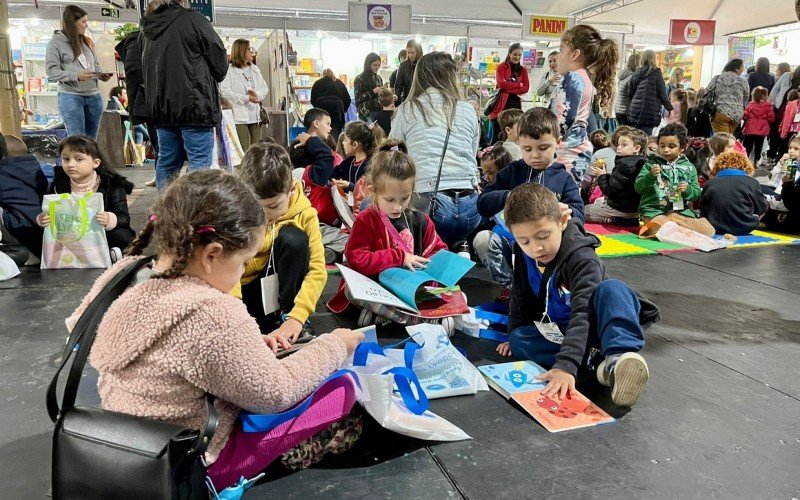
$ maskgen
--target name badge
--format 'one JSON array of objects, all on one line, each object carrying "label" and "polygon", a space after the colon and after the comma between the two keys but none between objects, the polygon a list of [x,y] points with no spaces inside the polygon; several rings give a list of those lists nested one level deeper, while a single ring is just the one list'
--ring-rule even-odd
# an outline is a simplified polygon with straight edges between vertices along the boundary
[{"label": "name badge", "polygon": [[277,273],[269,275],[261,279],[262,303],[265,315],[272,314],[280,309],[279,298],[279,286]]},{"label": "name badge", "polygon": [[550,322],[534,321],[534,325],[541,334],[549,341],[558,344],[562,344],[564,336],[556,323]]}]

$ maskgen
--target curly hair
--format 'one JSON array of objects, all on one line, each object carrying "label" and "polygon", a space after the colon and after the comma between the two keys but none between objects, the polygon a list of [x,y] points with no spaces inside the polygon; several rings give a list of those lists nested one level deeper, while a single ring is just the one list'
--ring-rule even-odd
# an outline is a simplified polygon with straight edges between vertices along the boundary
[{"label": "curly hair", "polygon": [[747,157],[740,153],[733,152],[731,153],[723,153],[717,156],[714,166],[711,170],[710,175],[711,178],[716,177],[721,170],[730,169],[740,170],[746,172],[748,176],[754,176],[754,167]]}]

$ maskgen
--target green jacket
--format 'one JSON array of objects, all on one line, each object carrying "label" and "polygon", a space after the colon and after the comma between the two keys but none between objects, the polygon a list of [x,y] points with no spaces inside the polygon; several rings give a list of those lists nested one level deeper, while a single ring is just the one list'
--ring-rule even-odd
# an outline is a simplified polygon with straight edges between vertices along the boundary
[{"label": "green jacket", "polygon": [[[695,214],[688,206],[688,201],[698,200],[702,193],[698,181],[696,167],[683,155],[671,163],[656,155],[651,155],[648,161],[642,168],[636,179],[634,186],[637,193],[642,194],[638,212],[642,218],[651,218],[672,212],[676,212],[687,217],[696,218]],[[685,193],[679,193],[676,188],[680,182],[687,182],[689,186]],[[651,174],[651,168],[658,164],[661,168],[660,176],[656,177]],[[683,209],[679,208],[682,201]]]}]

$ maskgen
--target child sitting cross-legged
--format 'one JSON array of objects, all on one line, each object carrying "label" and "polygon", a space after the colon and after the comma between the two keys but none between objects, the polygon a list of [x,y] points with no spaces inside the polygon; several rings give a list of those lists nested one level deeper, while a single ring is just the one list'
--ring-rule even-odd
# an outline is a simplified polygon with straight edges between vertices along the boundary
[{"label": "child sitting cross-legged", "polygon": [[497,350],[503,355],[531,360],[550,370],[537,378],[549,381],[542,394],[562,399],[575,387],[576,376],[580,370],[592,367],[600,358],[592,355],[592,349],[598,349],[604,359],[597,367],[597,378],[601,384],[611,387],[611,397],[616,405],[631,406],[639,399],[649,375],[647,363],[638,353],[644,346],[643,328],[661,318],[658,308],[634,292],[623,282],[607,278],[604,266],[594,251],[601,244],[595,236],[587,234],[579,220],[572,219],[560,209],[556,196],[540,184],[526,184],[513,190],[507,200],[505,213],[507,226],[516,239],[514,272],[509,314],[509,341],[500,345]]},{"label": "child sitting cross-legged", "polygon": [[[324,251],[317,213],[304,193],[300,182],[293,179],[291,162],[286,151],[278,144],[263,141],[253,145],[244,156],[239,173],[243,181],[249,185],[259,199],[268,224],[262,236],[258,250],[254,257],[247,262],[239,284],[233,290],[232,294],[242,299],[248,311],[256,320],[263,333],[274,333],[293,343],[303,333],[314,334],[308,319],[315,309],[327,280]],[[264,311],[261,279],[277,273],[278,302],[279,308],[274,311]]]},{"label": "child sitting cross-legged", "polygon": [[684,155],[688,140],[686,127],[678,122],[664,126],[659,132],[658,138],[659,144],[658,155],[651,155],[648,161],[642,168],[634,183],[635,191],[641,195],[639,210],[641,220],[646,224],[651,223],[644,231],[644,235],[651,236],[667,221],[674,221],[679,225],[708,236],[716,234],[713,227],[705,218],[698,218],[694,211],[688,206],[688,202],[698,200],[702,194],[698,181],[696,168]]},{"label": "child sitting cross-legged", "polygon": [[[408,154],[405,144],[399,141],[389,140],[379,147],[379,152],[373,157],[367,177],[368,190],[372,198],[372,205],[358,214],[345,250],[348,267],[375,280],[381,272],[394,267],[404,267],[410,270],[424,269],[431,256],[442,250],[446,250],[447,246],[437,234],[432,220],[423,212],[413,209],[410,204],[413,193],[416,171],[415,164]],[[364,326],[371,324],[375,314],[382,319],[402,323],[413,321],[412,317],[399,314],[373,303],[361,302],[355,304],[363,309],[358,324]],[[337,294],[328,304],[329,309],[336,313],[343,313],[351,303],[345,293],[344,279]]]},{"label": "child sitting cross-legged", "polygon": [[716,159],[714,167],[710,173],[711,179],[705,183],[701,200],[702,214],[715,229],[717,234],[731,234],[737,236],[747,235],[758,228],[761,218],[767,211],[769,206],[758,181],[752,177],[754,169],[747,157],[739,153],[721,153]]}]

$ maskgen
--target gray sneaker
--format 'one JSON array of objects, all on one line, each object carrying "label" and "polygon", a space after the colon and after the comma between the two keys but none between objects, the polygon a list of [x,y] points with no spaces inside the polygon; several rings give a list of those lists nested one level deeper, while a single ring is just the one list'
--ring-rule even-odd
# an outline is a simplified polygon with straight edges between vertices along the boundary
[{"label": "gray sneaker", "polygon": [[639,353],[628,352],[618,356],[612,356],[602,361],[597,369],[597,376],[598,382],[605,386],[612,388],[611,394],[613,402],[619,406],[629,407],[634,405],[638,400],[649,377],[649,371],[647,363]]}]

